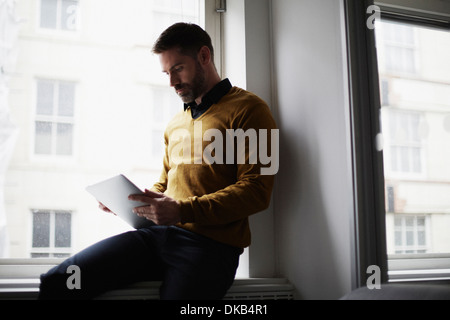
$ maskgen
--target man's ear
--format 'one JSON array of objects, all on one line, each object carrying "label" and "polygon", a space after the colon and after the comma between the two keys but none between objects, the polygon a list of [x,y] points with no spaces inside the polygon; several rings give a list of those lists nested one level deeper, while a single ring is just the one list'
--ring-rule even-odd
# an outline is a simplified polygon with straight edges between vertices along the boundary
[{"label": "man's ear", "polygon": [[211,62],[211,54],[210,50],[207,46],[203,46],[199,51],[198,55],[198,59],[201,65],[206,65]]}]

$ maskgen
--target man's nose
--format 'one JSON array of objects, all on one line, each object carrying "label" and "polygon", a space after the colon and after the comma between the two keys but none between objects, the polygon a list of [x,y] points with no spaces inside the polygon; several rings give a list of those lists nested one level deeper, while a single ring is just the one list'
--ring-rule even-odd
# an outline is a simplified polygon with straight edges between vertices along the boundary
[{"label": "man's nose", "polygon": [[175,87],[176,85],[180,84],[180,80],[178,76],[176,74],[172,73],[170,75],[170,85],[171,87]]}]

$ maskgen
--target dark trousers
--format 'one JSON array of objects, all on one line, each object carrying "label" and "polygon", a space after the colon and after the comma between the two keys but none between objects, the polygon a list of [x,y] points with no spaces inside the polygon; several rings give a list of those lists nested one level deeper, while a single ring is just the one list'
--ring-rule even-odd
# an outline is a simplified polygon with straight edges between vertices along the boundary
[{"label": "dark trousers", "polygon": [[[39,299],[91,299],[108,290],[116,289],[140,281],[161,281],[160,294],[160,299],[222,299],[233,282],[242,249],[229,246],[212,240],[177,227],[171,227],[154,226],[117,235],[99,242],[71,257],[41,276]],[[67,284],[76,274],[68,267],[72,265],[79,267],[80,290],[76,288],[69,289]]]}]

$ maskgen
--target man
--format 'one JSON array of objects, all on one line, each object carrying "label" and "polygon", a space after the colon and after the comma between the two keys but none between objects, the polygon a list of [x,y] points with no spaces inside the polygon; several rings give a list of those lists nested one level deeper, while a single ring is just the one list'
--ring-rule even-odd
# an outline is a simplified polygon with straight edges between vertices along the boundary
[{"label": "man", "polygon": [[[169,123],[164,135],[166,147],[163,170],[159,181],[143,195],[131,195],[129,199],[147,204],[134,209],[135,213],[152,221],[155,225],[115,236],[97,243],[70,258],[41,277],[40,298],[92,298],[107,290],[118,288],[137,281],[161,280],[160,299],[222,299],[234,280],[240,254],[251,243],[248,216],[263,210],[269,205],[274,176],[261,174],[263,167],[260,161],[254,161],[254,151],[250,143],[236,146],[232,143],[238,135],[229,138],[230,134],[251,132],[267,135],[260,141],[269,141],[270,133],[276,126],[267,105],[255,95],[231,85],[228,79],[221,80],[213,63],[214,52],[209,35],[201,28],[192,24],[178,23],[164,31],[154,45],[153,52],[159,56],[163,72],[167,74],[171,85],[186,105],[183,110]],[[67,269],[72,264],[80,268],[81,289],[67,289]],[[245,146],[245,152],[239,152],[239,146]],[[100,208],[109,213],[108,208],[100,204]]]}]

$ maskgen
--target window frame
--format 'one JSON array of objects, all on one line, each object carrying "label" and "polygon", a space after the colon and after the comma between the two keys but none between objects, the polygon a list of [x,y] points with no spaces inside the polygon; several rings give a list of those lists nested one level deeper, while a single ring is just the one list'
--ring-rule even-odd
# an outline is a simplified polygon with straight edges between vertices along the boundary
[{"label": "window frame", "polygon": [[[397,245],[397,235],[395,234],[394,244],[395,252],[399,251],[417,251],[428,250],[430,241],[429,238],[429,228],[430,220],[429,215],[423,214],[394,214],[394,233],[401,232],[401,244]],[[418,242],[419,232],[424,231],[424,238],[425,244],[421,245]],[[408,246],[407,233],[409,232],[413,232],[413,239],[414,243]],[[421,227],[418,223],[418,219],[423,219],[424,224]],[[413,221],[411,226],[407,225],[407,220]],[[400,221],[400,225],[397,225],[396,221]],[[414,254],[418,254],[420,252],[413,252]],[[401,252],[406,253],[408,252]]]},{"label": "window frame", "polygon": [[[54,255],[62,254],[66,256],[60,258],[65,259],[68,255],[72,254],[73,234],[73,211],[69,210],[40,209],[32,209],[30,218],[31,220],[31,230],[30,256],[34,254],[48,254],[49,256],[44,258],[53,258],[57,259],[60,257],[55,257]],[[34,247],[33,244],[34,217],[34,214],[38,212],[49,212],[49,247]],[[66,213],[70,215],[70,239],[71,247],[56,247],[55,241],[56,235],[56,213]],[[30,257],[30,259],[37,259],[37,257]]]},{"label": "window frame", "polygon": [[[353,252],[352,267],[353,271],[352,288],[357,288],[365,285],[370,274],[366,272],[370,265],[380,266],[382,282],[393,282],[428,281],[450,283],[450,269],[437,269],[446,262],[450,264],[450,254],[437,255],[437,254],[406,257],[402,260],[398,255],[387,255],[386,230],[386,207],[383,156],[382,147],[378,144],[381,140],[381,103],[378,65],[374,30],[367,27],[368,19],[375,12],[369,12],[368,7],[377,5],[382,19],[411,23],[417,25],[450,30],[450,15],[441,15],[440,6],[449,5],[433,0],[421,4],[422,8],[413,8],[411,3],[403,0],[385,0],[381,1],[365,0],[345,0],[348,65],[349,71],[350,122],[352,133],[352,162],[354,181],[355,214],[352,221],[354,234],[352,241]],[[418,270],[424,266],[428,270]]]},{"label": "window frame", "polygon": [[[50,161],[67,160],[73,160],[76,156],[76,133],[77,111],[76,99],[78,82],[69,80],[57,79],[50,79],[38,77],[34,79],[33,106],[33,123],[30,127],[32,136],[32,142],[30,152],[32,160],[46,160]],[[51,82],[55,91],[55,87],[57,92],[53,92],[53,97],[52,114],[46,115],[38,114],[38,85],[39,81]],[[61,116],[57,114],[57,112],[59,105],[58,101],[60,88],[59,88],[61,83],[69,83],[73,85],[74,93],[74,97],[72,115],[70,116]],[[50,140],[50,153],[36,153],[36,122],[50,122],[54,128],[52,130]],[[72,147],[71,154],[57,154],[57,124],[70,124],[72,127]]]}]

